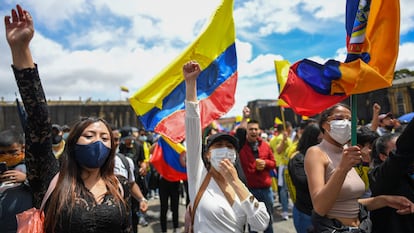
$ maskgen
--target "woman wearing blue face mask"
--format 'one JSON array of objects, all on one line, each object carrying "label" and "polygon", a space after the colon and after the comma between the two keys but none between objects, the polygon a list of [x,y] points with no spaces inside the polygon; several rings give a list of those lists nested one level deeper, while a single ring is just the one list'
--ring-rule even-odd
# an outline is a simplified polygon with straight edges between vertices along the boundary
[{"label": "woman wearing blue face mask", "polygon": [[323,135],[323,139],[321,143],[308,149],[306,153],[304,166],[308,181],[309,190],[313,204],[312,221],[314,228],[314,232],[362,232],[366,233],[371,232],[371,224],[367,210],[372,210],[381,208],[387,206],[394,208],[398,214],[410,214],[414,209],[414,204],[406,198],[401,196],[380,196],[362,199],[361,198],[365,191],[365,184],[353,167],[361,162],[362,158],[361,149],[357,146],[351,146],[347,144],[351,137],[351,112],[348,106],[341,104],[337,104],[321,113],[319,125]]},{"label": "woman wearing blue face mask", "polygon": [[25,130],[27,175],[33,194],[35,207],[39,208],[46,191],[49,186],[53,191],[46,204],[45,210],[45,232],[74,232],[79,233],[106,232],[110,233],[119,232],[133,232],[129,220],[129,212],[124,198],[129,198],[128,186],[120,183],[114,174],[114,162],[115,148],[111,128],[104,120],[91,118],[84,119],[75,124],[68,136],[64,153],[62,157],[62,164],[59,170],[59,165],[52,152],[52,128],[47,103],[38,72],[37,68],[31,56],[29,45],[34,33],[33,20],[29,13],[18,5],[16,9],[12,9],[11,16],[5,16],[6,36],[12,52],[13,63],[12,67],[27,114],[27,126]]},{"label": "woman wearing blue face mask", "polygon": [[[186,84],[186,99],[185,103],[186,113],[186,134],[187,156],[186,165],[187,169],[190,201],[190,205],[193,209],[194,222],[193,226],[194,232],[220,232],[225,233],[244,232],[244,226],[249,224],[251,229],[257,231],[262,231],[266,229],[270,218],[265,207],[264,203],[257,201],[238,177],[234,164],[237,154],[238,142],[236,138],[228,134],[220,133],[212,135],[208,138],[204,151],[202,151],[202,131],[200,119],[200,110],[197,98],[196,86],[197,78],[201,71],[199,64],[194,61],[189,61],[183,67],[183,72]],[[202,153],[205,158],[206,166],[203,165]]]}]

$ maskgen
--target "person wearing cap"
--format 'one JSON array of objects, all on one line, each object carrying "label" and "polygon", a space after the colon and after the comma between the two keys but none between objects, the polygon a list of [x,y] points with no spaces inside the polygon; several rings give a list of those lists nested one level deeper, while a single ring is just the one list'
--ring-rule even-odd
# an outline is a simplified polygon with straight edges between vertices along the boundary
[{"label": "person wearing cap", "polygon": [[373,106],[373,117],[371,123],[371,129],[376,132],[381,136],[389,133],[393,133],[393,131],[395,124],[393,116],[394,115],[390,112],[381,114],[380,115],[381,107],[378,103],[374,103]]},{"label": "person wearing cap", "polygon": [[68,136],[70,131],[70,127],[67,125],[63,125],[61,128],[63,133],[62,138],[63,136],[63,140],[66,140]]},{"label": "person wearing cap", "polygon": [[[132,159],[117,151],[115,155],[115,159],[114,172],[117,175],[118,179],[125,179],[129,185],[130,190],[129,190],[131,194],[135,201],[134,202],[135,211],[138,209],[136,205],[139,204],[139,211],[146,212],[148,208],[148,202],[142,193],[140,188],[135,181],[135,177],[134,173],[135,167],[134,163]],[[112,126],[112,132],[114,140],[115,147],[118,149],[120,141],[122,135],[119,130]],[[135,223],[132,227],[133,232],[138,232],[137,223],[139,221],[137,217],[131,217],[136,216],[136,212],[130,214],[131,220],[134,219]],[[128,205],[132,206],[132,200],[127,198]]]},{"label": "person wearing cap", "polygon": [[[258,120],[250,119],[250,110],[248,107],[244,107],[243,112],[243,118],[239,126],[236,130],[235,136],[238,138],[240,147],[239,150],[240,157],[240,162],[247,180],[247,186],[249,189],[258,200],[265,203],[269,216],[271,216],[269,225],[264,231],[264,233],[273,233],[273,228],[272,224],[273,220],[273,203],[274,201],[272,187],[271,189],[272,179],[271,171],[276,168],[276,161],[270,145],[262,140],[260,136],[260,129]],[[250,229],[250,232],[255,232],[255,229]]]},{"label": "person wearing cap", "polygon": [[[135,169],[134,170],[135,181],[138,185],[143,195],[146,196],[148,191],[147,186],[145,180],[146,167],[144,151],[142,144],[138,141],[134,133],[133,127],[127,126],[120,129],[119,131],[121,134],[121,140],[119,146],[119,152],[133,160]],[[141,222],[141,225],[145,226],[148,225],[144,215],[140,210],[140,203],[135,199],[131,199],[132,204],[131,206],[133,213],[139,213],[139,217],[137,214],[132,214],[132,225],[135,226]],[[136,232],[136,226],[132,229]]]},{"label": "person wearing cap", "polygon": [[391,112],[387,112],[389,113],[381,114],[378,117],[379,122],[379,127],[377,128],[377,132],[380,136],[384,135],[388,133],[393,133],[394,125],[394,120],[393,115]]},{"label": "person wearing cap", "polygon": [[[193,225],[193,232],[237,232],[239,233],[244,232],[244,226],[249,224],[252,230],[258,231],[262,231],[266,229],[268,225],[270,217],[263,202],[258,201],[238,177],[237,172],[233,164],[237,156],[238,140],[234,137],[225,133],[218,133],[210,136],[203,150],[202,130],[200,116],[200,108],[197,96],[197,92],[196,88],[197,78],[201,72],[200,65],[194,61],[189,61],[183,67],[183,73],[186,85],[185,115],[187,156],[186,165],[187,169],[190,201],[194,218]],[[197,206],[194,205],[198,191],[202,191],[201,187],[205,187]],[[206,157],[204,165],[202,156]]]}]

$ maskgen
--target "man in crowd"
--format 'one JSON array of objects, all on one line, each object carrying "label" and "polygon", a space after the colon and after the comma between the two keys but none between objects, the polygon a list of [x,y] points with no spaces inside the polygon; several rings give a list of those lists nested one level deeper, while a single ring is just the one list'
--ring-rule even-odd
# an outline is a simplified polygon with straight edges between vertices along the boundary
[{"label": "man in crowd", "polygon": [[264,232],[267,233],[273,233],[273,229],[272,225],[273,219],[272,220],[273,212],[273,193],[271,189],[271,185],[272,179],[269,172],[277,166],[271,149],[268,143],[263,141],[260,135],[260,130],[258,121],[251,119],[247,121],[250,115],[250,109],[246,106],[243,110],[243,118],[239,126],[236,131],[236,136],[239,141],[240,149],[239,154],[240,162],[247,180],[247,186],[252,194],[256,197],[257,200],[265,203],[268,212],[271,217],[268,227]]}]

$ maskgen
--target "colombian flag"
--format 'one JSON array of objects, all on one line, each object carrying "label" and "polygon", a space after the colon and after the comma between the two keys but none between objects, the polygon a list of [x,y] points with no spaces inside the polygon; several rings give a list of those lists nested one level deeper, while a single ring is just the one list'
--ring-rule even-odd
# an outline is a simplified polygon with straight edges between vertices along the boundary
[{"label": "colombian flag", "polygon": [[179,56],[168,66],[129,99],[131,105],[137,114],[142,123],[147,130],[156,132],[166,136],[174,142],[179,142],[183,140],[185,136],[184,112],[185,89],[184,78],[182,74],[182,67],[188,60],[197,60],[203,69],[198,78],[197,83],[197,93],[200,103],[203,128],[229,111],[234,106],[234,97],[237,81],[237,61],[235,43],[235,31],[233,15],[233,0],[223,0],[221,4],[211,18],[210,22],[196,40]]},{"label": "colombian flag", "polygon": [[280,98],[284,100],[297,114],[312,116],[345,99],[350,95],[363,93],[391,86],[396,62],[398,55],[400,14],[399,1],[393,0],[347,0],[346,7],[346,33],[347,57],[345,62],[330,60],[322,65],[307,59],[299,61],[290,67],[288,79],[284,88],[280,94]]},{"label": "colombian flag", "polygon": [[[289,69],[290,65],[289,61],[285,60],[275,60],[274,62],[275,66],[275,70],[276,74],[277,82],[279,85],[279,92],[281,92],[283,90],[288,78]],[[287,103],[281,99],[278,99],[278,105],[282,107],[289,107]]]},{"label": "colombian flag", "polygon": [[159,173],[159,174],[167,180],[174,182],[174,181],[187,180],[186,168],[181,165],[180,160],[180,155],[186,151],[184,146],[180,143],[175,143],[171,141],[163,136],[158,139],[156,146],[154,148],[152,156],[150,162],[155,168]]}]

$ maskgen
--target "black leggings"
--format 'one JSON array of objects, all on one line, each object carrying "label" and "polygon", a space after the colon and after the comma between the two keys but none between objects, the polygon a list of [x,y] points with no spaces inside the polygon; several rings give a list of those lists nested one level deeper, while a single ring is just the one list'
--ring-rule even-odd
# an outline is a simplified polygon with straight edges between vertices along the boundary
[{"label": "black leggings", "polygon": [[160,205],[161,209],[160,214],[160,220],[162,233],[167,231],[167,215],[169,200],[170,198],[170,209],[172,213],[173,226],[174,228],[178,228],[179,223],[178,221],[179,215],[178,211],[179,207],[179,189],[180,183],[179,181],[175,182],[172,182],[165,179],[161,177],[160,180],[159,187]]}]

